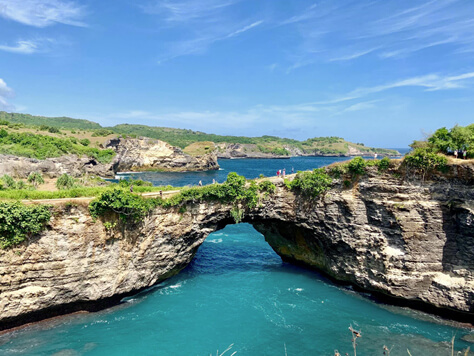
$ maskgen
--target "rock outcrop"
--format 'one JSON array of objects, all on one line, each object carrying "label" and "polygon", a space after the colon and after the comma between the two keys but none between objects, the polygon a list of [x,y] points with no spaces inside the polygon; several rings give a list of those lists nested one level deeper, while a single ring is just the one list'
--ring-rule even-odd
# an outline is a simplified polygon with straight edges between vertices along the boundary
[{"label": "rock outcrop", "polygon": [[55,158],[50,158],[43,160],[0,154],[0,175],[8,174],[17,178],[25,179],[32,172],[38,171],[48,178],[55,178],[65,173],[77,177],[87,174],[108,178],[114,178],[117,171],[142,171],[151,170],[174,171],[194,171],[215,170],[219,168],[215,152],[199,156],[191,156],[183,152],[180,148],[174,147],[162,141],[144,138],[130,139],[117,138],[107,142],[105,148],[116,150],[116,155],[111,163],[101,163],[96,159],[89,157],[73,155],[67,155]]},{"label": "rock outcrop", "polygon": [[55,158],[50,158],[43,160],[7,155],[0,155],[0,175],[8,174],[17,178],[26,179],[31,172],[39,172],[44,176],[48,178],[55,178],[65,173],[76,177],[88,174],[103,177],[113,178],[115,173],[111,164],[102,164],[93,158],[87,157],[79,157],[76,155],[67,155]]},{"label": "rock outcrop", "polygon": [[111,140],[106,143],[105,148],[114,149],[117,154],[112,164],[116,172],[131,171],[161,170],[166,171],[193,171],[216,170],[219,168],[215,152],[211,152],[207,154],[199,156],[192,156],[185,153],[179,148],[172,146],[165,142],[159,140],[146,138],[130,139],[117,138]]},{"label": "rock outcrop", "polygon": [[286,159],[291,157],[288,155],[280,155],[272,153],[267,153],[261,152],[257,145],[253,144],[227,143],[218,143],[217,146],[217,157],[223,159],[231,159],[254,158],[260,158],[258,159],[267,158],[281,158]]},{"label": "rock outcrop", "polygon": [[[428,306],[440,313],[447,312],[453,318],[471,320],[474,315],[474,178],[472,165],[452,166],[449,175],[432,177],[430,182],[406,181],[389,173],[379,174],[374,167],[350,187],[346,189],[341,181],[336,181],[333,188],[323,197],[309,200],[287,190],[281,180],[277,180],[277,192],[262,200],[258,208],[246,212],[244,219],[261,232],[272,247],[284,260],[305,265],[323,272],[337,280],[396,300],[411,301],[416,306]],[[214,202],[189,204],[185,213],[157,208],[138,225],[127,229],[117,228],[107,231],[101,221],[93,222],[85,206],[58,206],[48,229],[25,244],[10,250],[0,250],[0,329],[59,314],[84,309],[90,310],[119,301],[122,297],[148,287],[176,273],[190,262],[198,248],[208,234],[233,222],[230,215],[231,206]]]}]

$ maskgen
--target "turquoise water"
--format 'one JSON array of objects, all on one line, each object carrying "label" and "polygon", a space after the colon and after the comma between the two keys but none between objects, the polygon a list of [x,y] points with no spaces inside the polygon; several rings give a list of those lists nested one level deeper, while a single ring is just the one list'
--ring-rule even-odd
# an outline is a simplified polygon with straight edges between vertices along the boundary
[{"label": "turquoise water", "polygon": [[[147,291],[125,300],[121,305],[96,313],[67,316],[0,336],[0,355],[207,355],[221,353],[229,346],[234,345],[225,355],[283,355],[334,355],[334,350],[351,353],[349,325],[362,331],[362,337],[358,341],[358,355],[382,355],[383,344],[393,348],[391,355],[407,355],[407,347],[413,356],[450,355],[448,342],[456,335],[456,350],[470,346],[460,339],[471,330],[448,325],[435,317],[408,309],[377,304],[366,297],[347,288],[336,286],[316,273],[282,262],[260,235],[249,224],[238,224],[209,235],[191,264],[178,275]],[[239,160],[236,171],[244,175],[251,162]],[[278,162],[260,161],[255,163],[254,170],[265,164]],[[315,158],[312,164],[317,165],[322,163]]]},{"label": "turquoise water", "polygon": [[[456,334],[456,348],[468,347],[459,339],[469,331],[437,323],[432,317],[405,309],[378,305],[350,290],[335,286],[313,272],[284,263],[269,247],[262,236],[248,224],[233,225],[210,235],[200,249],[194,261],[182,273],[147,291],[129,299],[121,305],[98,313],[70,316],[5,335],[0,337],[0,355],[7,355],[130,355],[208,355],[224,351],[230,344],[234,345],[227,355],[237,351],[237,355],[285,355],[285,347],[288,355],[334,355],[334,349],[350,353],[351,348],[348,328],[350,324],[362,331],[362,337],[358,342],[358,355],[382,355],[382,345],[394,346],[391,355],[407,355],[406,348],[414,355],[449,355],[447,342]],[[425,321],[421,318],[427,318],[433,322]]]}]

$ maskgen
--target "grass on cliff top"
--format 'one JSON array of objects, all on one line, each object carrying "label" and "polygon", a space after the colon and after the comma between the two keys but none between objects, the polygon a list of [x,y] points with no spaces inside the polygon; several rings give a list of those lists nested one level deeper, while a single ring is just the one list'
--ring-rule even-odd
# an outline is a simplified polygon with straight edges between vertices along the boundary
[{"label": "grass on cliff top", "polygon": [[204,155],[211,152],[215,150],[215,146],[213,142],[208,141],[204,141],[202,142],[196,142],[189,145],[183,149],[184,152],[192,156],[199,156]]},{"label": "grass on cliff top", "polygon": [[[130,187],[114,183],[107,186],[85,187],[74,187],[71,189],[58,190],[54,191],[34,190],[22,189],[0,190],[0,200],[27,200],[50,199],[74,198],[83,197],[93,197],[98,196],[102,193],[116,189],[120,189],[124,191],[129,191]],[[176,190],[183,189],[170,186],[140,186],[134,185],[132,190],[136,193],[143,193]]]}]

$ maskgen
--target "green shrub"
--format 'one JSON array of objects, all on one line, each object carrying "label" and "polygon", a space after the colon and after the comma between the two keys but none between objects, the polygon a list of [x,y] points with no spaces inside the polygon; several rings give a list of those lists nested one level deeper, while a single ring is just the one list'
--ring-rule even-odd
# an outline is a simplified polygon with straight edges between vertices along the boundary
[{"label": "green shrub", "polygon": [[42,231],[51,218],[51,214],[48,206],[40,205],[25,205],[19,202],[13,203],[0,203],[0,248],[5,249],[19,244],[26,239]]},{"label": "green shrub", "polygon": [[330,189],[332,182],[332,178],[327,174],[323,168],[318,168],[320,169],[315,169],[311,172],[300,172],[302,171],[297,172],[295,179],[292,181],[287,181],[286,184],[289,189],[297,191],[303,195],[311,197],[315,197],[325,192]]},{"label": "green shrub", "polygon": [[347,164],[338,164],[338,165],[330,167],[329,170],[329,175],[330,175],[338,179],[343,175],[347,173]]},{"label": "green shrub", "polygon": [[10,175],[6,174],[2,177],[2,180],[6,189],[16,189],[17,185],[16,181],[10,176]]},{"label": "green shrub", "polygon": [[28,176],[27,181],[32,184],[36,188],[39,184],[43,184],[44,182],[44,180],[42,176],[39,172],[31,172]]},{"label": "green shrub", "polygon": [[440,171],[445,171],[447,168],[447,158],[443,155],[438,154],[434,152],[428,148],[417,148],[403,159],[407,167],[416,169],[423,173],[423,176],[428,172],[436,169]]},{"label": "green shrub", "polygon": [[86,138],[79,140],[80,144],[84,146],[89,146],[90,142],[90,140]]},{"label": "green shrub", "polygon": [[60,133],[60,130],[58,128],[54,127],[49,127],[48,130],[48,132],[53,133]]},{"label": "green shrub", "polygon": [[131,185],[135,186],[133,187],[146,186],[150,187],[154,185],[150,182],[139,179],[121,179],[118,184],[122,187],[128,187]]},{"label": "green shrub", "polygon": [[367,162],[361,157],[355,157],[347,164],[348,171],[354,175],[361,175],[365,174],[365,168],[367,164]]},{"label": "green shrub", "polygon": [[380,171],[384,171],[388,170],[388,169],[390,165],[390,159],[388,157],[384,157],[382,160],[378,161],[378,170]]},{"label": "green shrub", "polygon": [[135,223],[140,221],[154,206],[154,200],[152,199],[148,200],[138,195],[119,189],[113,189],[115,190],[105,192],[95,199],[89,204],[89,210],[92,217],[97,218],[104,215],[109,212],[113,212],[117,213],[122,221],[130,223]]},{"label": "green shrub", "polygon": [[267,192],[272,194],[275,192],[276,188],[275,184],[268,180],[264,180],[259,183],[258,184],[258,190],[262,192]]},{"label": "green shrub", "polygon": [[56,187],[60,190],[70,189],[74,187],[75,185],[75,179],[66,173],[64,173],[57,179],[56,183]]}]

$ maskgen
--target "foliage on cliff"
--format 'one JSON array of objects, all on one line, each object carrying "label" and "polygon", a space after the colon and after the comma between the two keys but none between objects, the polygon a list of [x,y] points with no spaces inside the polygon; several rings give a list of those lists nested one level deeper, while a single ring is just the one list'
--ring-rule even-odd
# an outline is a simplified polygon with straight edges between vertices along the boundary
[{"label": "foliage on cliff", "polygon": [[296,176],[292,181],[287,181],[286,186],[290,189],[299,193],[305,196],[312,197],[316,197],[330,189],[332,183],[332,179],[326,172],[324,168],[319,168],[312,171],[307,171],[303,172],[299,171]]},{"label": "foliage on cliff", "polygon": [[5,249],[19,244],[28,238],[42,231],[51,218],[51,214],[48,206],[42,205],[25,205],[19,202],[15,202],[13,203],[0,203],[0,248]]},{"label": "foliage on cliff", "polygon": [[7,121],[13,123],[19,123],[27,125],[32,125],[39,126],[43,125],[58,128],[69,128],[87,130],[101,129],[101,125],[97,123],[86,120],[80,119],[75,119],[67,117],[47,117],[31,115],[27,114],[15,113],[8,113],[4,111],[0,111],[0,120]]},{"label": "foliage on cliff", "polygon": [[137,222],[145,216],[154,208],[158,206],[166,208],[177,207],[184,212],[187,203],[194,203],[208,201],[214,201],[232,204],[237,207],[240,204],[248,208],[253,208],[258,204],[259,198],[259,192],[264,192],[269,195],[275,191],[275,186],[270,182],[266,183],[260,182],[258,185],[254,182],[247,183],[244,177],[237,174],[231,171],[223,184],[214,184],[201,187],[196,187],[187,189],[183,189],[177,194],[168,199],[156,198],[151,198],[147,199],[143,197],[121,189],[116,189],[104,192],[90,203],[89,208],[91,215],[96,218],[106,215],[109,212],[116,212],[124,222]]},{"label": "foliage on cliff", "polygon": [[[455,150],[466,150],[468,157],[474,157],[474,123],[465,127],[459,126],[457,125],[449,130],[444,127],[439,129],[430,137],[429,137],[425,146],[426,148],[436,152],[447,154],[452,152]],[[416,146],[420,146],[420,142],[414,142],[411,146],[412,148],[416,148]]]},{"label": "foliage on cliff", "polygon": [[89,141],[82,140],[78,143],[76,139],[72,138],[62,138],[26,132],[9,132],[4,129],[0,129],[0,153],[39,159],[43,159],[53,157],[59,157],[63,155],[69,154],[86,155],[97,160],[102,163],[109,163],[115,155],[114,151],[110,149],[101,149],[88,147]]}]

